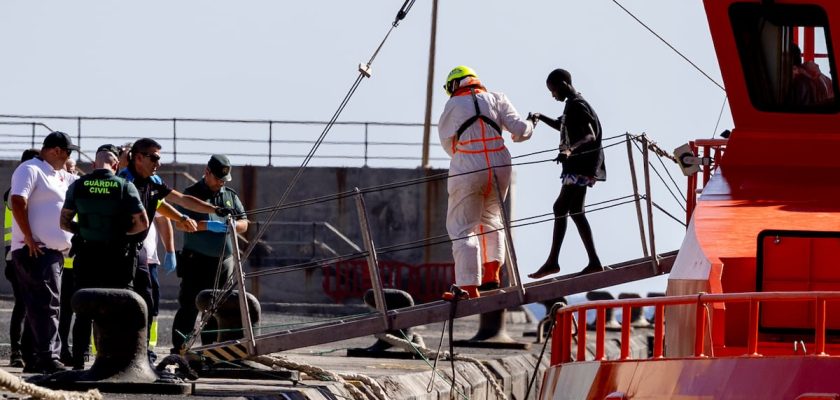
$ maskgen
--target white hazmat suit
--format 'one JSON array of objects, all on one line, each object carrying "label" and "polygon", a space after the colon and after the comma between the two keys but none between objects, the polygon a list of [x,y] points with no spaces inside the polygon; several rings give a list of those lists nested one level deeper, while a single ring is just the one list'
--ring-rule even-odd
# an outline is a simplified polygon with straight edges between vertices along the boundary
[{"label": "white hazmat suit", "polygon": [[438,128],[441,145],[451,157],[448,182],[447,232],[453,241],[453,255],[455,262],[455,283],[459,286],[479,285],[481,278],[481,264],[493,261],[504,262],[505,256],[503,223],[497,190],[506,198],[511,178],[511,156],[504,143],[503,137],[489,124],[480,118],[467,126],[459,140],[456,133],[466,121],[476,115],[476,100],[480,114],[495,122],[498,127],[511,133],[514,142],[521,142],[529,139],[533,131],[533,124],[519,116],[518,112],[504,94],[484,91],[477,79],[470,77],[472,86],[459,88],[447,102],[438,124]]}]

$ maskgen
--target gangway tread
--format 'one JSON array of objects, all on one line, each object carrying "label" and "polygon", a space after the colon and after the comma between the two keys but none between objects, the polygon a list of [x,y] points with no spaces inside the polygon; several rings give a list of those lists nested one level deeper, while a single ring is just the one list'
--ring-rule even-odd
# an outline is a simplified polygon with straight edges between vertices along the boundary
[{"label": "gangway tread", "polygon": [[[506,288],[490,292],[481,298],[459,302],[455,316],[461,317],[485,313],[531,303],[548,301],[572,294],[579,293],[652,277],[669,272],[676,257],[677,251],[660,254],[658,258],[658,275],[649,257],[637,259],[613,265],[610,270],[580,276],[568,275],[536,281],[526,284],[524,302],[520,300],[520,292],[514,287]],[[388,327],[381,314],[373,312],[369,314],[353,316],[319,325],[275,332],[256,336],[254,346],[255,354],[261,355],[371,335],[388,330],[401,329],[449,320],[451,304],[442,300],[411,307],[387,311]],[[241,344],[241,340],[213,344],[194,348],[191,351],[200,353],[205,350],[216,348],[234,347]]]}]

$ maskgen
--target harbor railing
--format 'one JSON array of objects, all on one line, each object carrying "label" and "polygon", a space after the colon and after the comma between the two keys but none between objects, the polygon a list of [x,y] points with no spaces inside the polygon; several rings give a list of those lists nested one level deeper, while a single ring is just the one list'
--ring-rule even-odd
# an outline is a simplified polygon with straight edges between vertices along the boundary
[{"label": "harbor railing", "polygon": [[[163,163],[204,163],[210,154],[221,153],[228,155],[235,164],[278,166],[297,165],[308,153],[327,121],[297,120],[183,118],[153,118],[102,116],[4,115],[0,115],[0,158],[17,159],[22,151],[28,148],[39,147],[44,137],[53,130],[59,130],[69,134],[82,149],[77,156],[80,161],[90,161],[91,153],[102,143],[124,144],[145,136],[154,139],[163,145]],[[315,164],[365,166],[380,160],[384,166],[418,166],[421,162],[423,123],[363,121],[338,121],[330,138],[323,142],[322,150],[315,157]],[[444,166],[449,159],[439,146],[432,146],[430,160]]]}]

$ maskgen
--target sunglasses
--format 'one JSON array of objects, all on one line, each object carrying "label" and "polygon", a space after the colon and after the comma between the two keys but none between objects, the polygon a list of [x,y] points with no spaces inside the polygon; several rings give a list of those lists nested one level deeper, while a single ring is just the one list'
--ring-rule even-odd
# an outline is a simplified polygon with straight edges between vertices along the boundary
[{"label": "sunglasses", "polygon": [[158,162],[161,160],[161,156],[157,155],[158,154],[153,154],[142,152],[138,154],[140,154],[150,159],[150,161],[154,162]]},{"label": "sunglasses", "polygon": [[71,149],[66,148],[62,148],[62,150],[66,152],[68,157],[70,157],[72,154],[73,150]]}]

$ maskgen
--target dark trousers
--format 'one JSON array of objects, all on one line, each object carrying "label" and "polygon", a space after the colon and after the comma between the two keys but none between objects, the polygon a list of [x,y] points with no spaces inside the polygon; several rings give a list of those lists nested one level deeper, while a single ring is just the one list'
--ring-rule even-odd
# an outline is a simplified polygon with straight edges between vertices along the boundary
[{"label": "dark trousers", "polygon": [[[222,288],[232,274],[234,266],[234,260],[232,256],[225,259],[222,264],[218,282],[215,280],[219,258],[196,253],[185,249],[178,255],[177,266],[177,274],[181,281],[178,299],[179,307],[173,320],[172,339],[173,348],[177,350],[186,342],[185,336],[192,332],[198,313],[195,301],[199,292],[206,289]],[[215,319],[211,318],[205,326],[201,334],[201,344],[215,343],[217,326]]]},{"label": "dark trousers", "polygon": [[[132,289],[136,258],[136,246],[132,245],[84,241],[79,245],[74,262],[74,270],[76,290],[92,288],[103,288]],[[85,354],[89,349],[91,332],[91,319],[77,314],[72,332],[74,344],[72,348],[73,362],[75,368],[83,365]]]},{"label": "dark trousers", "polygon": [[29,354],[26,354],[26,359],[31,360],[34,356],[29,334],[22,337],[22,331],[24,328],[25,309],[20,286],[15,276],[15,266],[11,260],[6,260],[5,276],[9,281],[11,285],[14,298],[14,303],[9,323],[10,349],[12,353],[22,353],[22,338],[27,345]]},{"label": "dark trousers", "polygon": [[71,353],[69,339],[73,315],[71,304],[71,299],[76,290],[75,287],[75,276],[72,268],[64,268],[62,273],[61,284],[60,309],[60,315],[58,333],[62,344],[61,353],[62,360]]},{"label": "dark trousers", "polygon": [[[46,363],[52,360],[58,360],[61,343],[58,334],[58,326],[60,302],[60,280],[63,267],[64,254],[55,250],[42,248],[43,254],[37,257],[30,257],[28,247],[12,251],[12,257],[15,268],[15,276],[20,286],[19,291],[24,304],[26,316],[25,322],[32,341],[32,347],[37,363]],[[28,352],[26,348],[22,348],[24,352]]]},{"label": "dark trousers", "polygon": [[[147,255],[145,249],[141,248],[137,251],[136,262],[136,272],[134,277],[133,286],[134,291],[143,299],[147,307],[147,338],[151,337],[150,330],[152,321],[157,309],[157,303],[154,296],[154,287],[152,273],[150,266],[147,262]],[[156,276],[156,268],[155,273]]]}]

